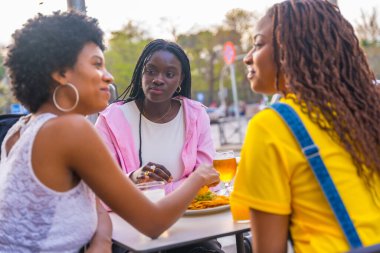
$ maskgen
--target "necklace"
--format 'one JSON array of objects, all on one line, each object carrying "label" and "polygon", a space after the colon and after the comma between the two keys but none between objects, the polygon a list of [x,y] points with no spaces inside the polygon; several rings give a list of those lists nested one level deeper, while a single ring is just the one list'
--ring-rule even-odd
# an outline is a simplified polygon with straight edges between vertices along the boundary
[{"label": "necklace", "polygon": [[[139,153],[139,160],[140,164],[139,167],[143,166],[142,165],[142,142],[141,125],[141,117],[143,114],[145,118],[149,118],[144,114],[144,107],[142,103],[142,110],[139,116]],[[170,105],[168,111],[162,116],[157,120],[155,121],[159,121],[166,117],[168,115],[172,108],[172,104],[170,100]]]},{"label": "necklace", "polygon": [[[168,109],[160,118],[159,118],[154,121],[157,122],[158,122],[165,118],[169,113],[169,111],[170,113],[172,108],[172,104],[171,101]],[[141,113],[144,117],[149,119],[145,113],[144,112],[144,105],[142,105],[142,111]]]}]

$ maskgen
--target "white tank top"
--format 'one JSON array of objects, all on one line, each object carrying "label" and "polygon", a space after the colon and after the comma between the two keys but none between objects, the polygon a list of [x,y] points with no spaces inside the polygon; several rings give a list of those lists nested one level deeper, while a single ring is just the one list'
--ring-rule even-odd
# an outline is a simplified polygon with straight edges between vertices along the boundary
[{"label": "white tank top", "polygon": [[[171,172],[174,181],[181,179],[184,171],[184,166],[181,155],[185,141],[185,122],[183,108],[182,104],[179,111],[174,119],[166,123],[155,123],[146,118],[142,115],[141,119],[142,161],[142,165],[152,162],[163,165]],[[131,127],[132,134],[134,138],[134,144],[136,149],[136,153],[138,154],[140,145],[139,134],[139,122],[140,112],[136,105],[135,101],[132,101],[123,105],[122,110]]]},{"label": "white tank top", "polygon": [[[50,119],[57,116],[51,114],[42,114],[25,124],[25,118],[21,118],[8,132],[1,146],[0,177],[0,252],[76,252],[92,238],[97,225],[97,217],[95,201],[95,197],[93,193],[82,180],[74,188],[64,192],[58,192],[49,188],[39,181],[34,173],[31,162],[31,154],[35,136],[43,124]],[[21,128],[21,136],[7,155],[5,151],[5,144],[8,138]]]}]

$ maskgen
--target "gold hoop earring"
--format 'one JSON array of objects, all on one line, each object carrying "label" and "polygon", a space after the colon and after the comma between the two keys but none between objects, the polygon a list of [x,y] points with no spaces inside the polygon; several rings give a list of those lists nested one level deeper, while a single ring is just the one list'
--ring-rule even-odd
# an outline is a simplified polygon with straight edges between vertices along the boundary
[{"label": "gold hoop earring", "polygon": [[[63,85],[59,85],[55,87],[53,94],[53,102],[57,109],[58,109],[63,112],[69,112],[76,108],[79,102],[79,93],[77,89],[74,85],[70,83],[67,83]],[[62,107],[59,105],[58,104],[56,99],[56,95],[59,89],[63,87],[63,86],[67,86],[73,89],[76,97],[74,105],[71,107],[66,109]]]},{"label": "gold hoop earring", "polygon": [[179,94],[181,91],[181,87],[180,84],[176,90],[177,93]]}]

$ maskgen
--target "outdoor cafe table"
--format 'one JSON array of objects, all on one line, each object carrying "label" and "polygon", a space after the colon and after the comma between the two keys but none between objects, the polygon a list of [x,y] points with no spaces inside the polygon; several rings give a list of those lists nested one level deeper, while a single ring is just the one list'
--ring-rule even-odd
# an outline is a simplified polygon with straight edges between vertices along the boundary
[{"label": "outdoor cafe table", "polygon": [[217,213],[181,217],[176,223],[157,238],[153,240],[139,232],[130,225],[115,213],[110,213],[111,218],[113,225],[113,239],[115,243],[133,252],[154,252],[184,246],[206,240],[232,235],[236,236],[237,253],[244,253],[244,246],[243,233],[250,230],[250,223],[237,223],[233,221],[231,213],[228,209]]}]

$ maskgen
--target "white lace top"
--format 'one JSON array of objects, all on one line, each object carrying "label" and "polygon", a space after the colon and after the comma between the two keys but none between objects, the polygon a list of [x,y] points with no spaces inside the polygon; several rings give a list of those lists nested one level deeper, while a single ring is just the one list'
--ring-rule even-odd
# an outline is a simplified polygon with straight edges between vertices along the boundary
[{"label": "white lace top", "polygon": [[[36,135],[42,125],[48,120],[56,116],[52,114],[43,114],[25,124],[25,117],[20,119],[8,132],[1,146],[0,177],[0,252],[24,253],[29,252],[76,252],[90,240],[95,231],[97,223],[97,216],[95,202],[95,196],[83,181],[67,192],[57,192],[42,184],[35,175],[31,163],[32,146]],[[21,136],[7,155],[5,151],[5,144],[8,138],[21,128]]]}]

